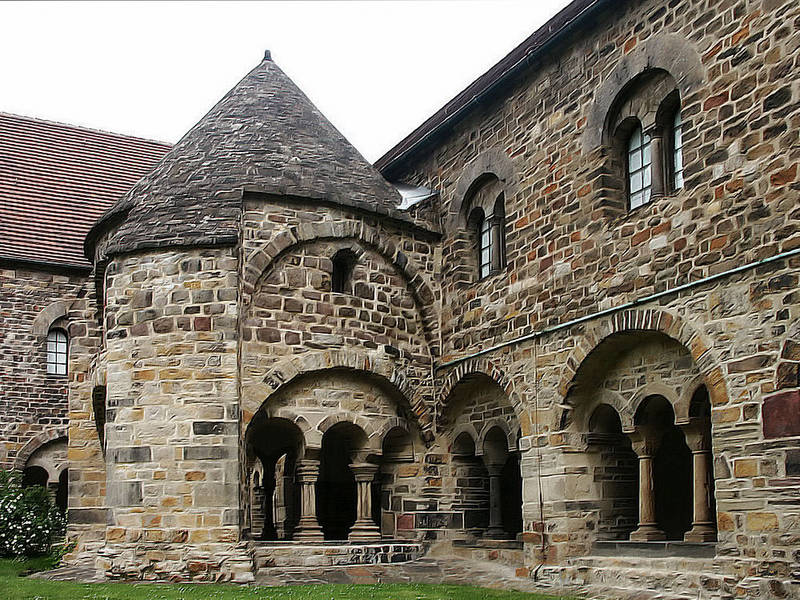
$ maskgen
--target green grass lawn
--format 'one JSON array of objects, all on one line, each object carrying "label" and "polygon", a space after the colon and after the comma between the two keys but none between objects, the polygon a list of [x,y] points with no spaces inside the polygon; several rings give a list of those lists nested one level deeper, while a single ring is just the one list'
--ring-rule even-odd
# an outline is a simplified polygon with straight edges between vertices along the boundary
[{"label": "green grass lawn", "polygon": [[46,557],[20,562],[0,558],[0,599],[5,600],[197,600],[248,600],[252,599],[283,600],[464,600],[550,600],[550,597],[518,592],[494,590],[465,586],[413,584],[353,585],[327,585],[280,587],[246,587],[228,584],[140,584],[124,583],[86,584],[46,581],[21,577],[20,573],[52,568],[52,560]]}]

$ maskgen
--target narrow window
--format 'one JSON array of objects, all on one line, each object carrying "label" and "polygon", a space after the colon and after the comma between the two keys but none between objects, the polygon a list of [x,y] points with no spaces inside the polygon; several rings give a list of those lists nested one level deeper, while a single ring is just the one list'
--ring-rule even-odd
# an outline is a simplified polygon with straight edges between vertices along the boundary
[{"label": "narrow window", "polygon": [[490,219],[481,216],[478,222],[479,248],[479,272],[480,278],[488,277],[491,271],[492,261],[491,262],[492,246],[492,231]]},{"label": "narrow window", "polygon": [[353,269],[356,263],[357,258],[354,252],[348,249],[342,249],[337,252],[332,259],[331,291],[337,293],[349,293]]},{"label": "narrow window", "polygon": [[47,373],[55,375],[67,375],[67,335],[62,329],[52,329],[48,332],[47,341]]},{"label": "narrow window", "polygon": [[681,112],[678,108],[675,112],[673,124],[673,176],[673,189],[676,190],[682,189],[684,185],[683,172],[682,147],[683,146],[682,135],[682,127]]},{"label": "narrow window", "polygon": [[650,135],[643,134],[641,126],[637,125],[630,137],[628,143],[628,172],[629,194],[629,204],[631,209],[636,208],[650,201],[651,191],[651,152]]}]

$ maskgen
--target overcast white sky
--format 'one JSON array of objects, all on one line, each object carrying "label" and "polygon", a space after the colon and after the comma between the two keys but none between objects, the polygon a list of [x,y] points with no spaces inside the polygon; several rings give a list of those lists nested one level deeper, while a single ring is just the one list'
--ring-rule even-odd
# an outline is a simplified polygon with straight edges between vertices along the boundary
[{"label": "overcast white sky", "polygon": [[569,2],[565,0],[531,0],[459,1],[442,2],[318,2],[34,3],[0,2],[0,110],[171,142],[175,142],[230,88],[261,60],[265,49],[344,135],[372,162],[380,156]]}]

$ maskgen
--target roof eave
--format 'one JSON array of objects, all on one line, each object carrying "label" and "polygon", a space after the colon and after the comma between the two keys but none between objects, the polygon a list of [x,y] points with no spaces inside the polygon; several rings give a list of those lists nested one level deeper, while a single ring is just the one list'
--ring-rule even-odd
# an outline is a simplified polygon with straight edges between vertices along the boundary
[{"label": "roof eave", "polygon": [[474,105],[489,98],[494,92],[548,49],[567,35],[603,5],[608,4],[611,0],[574,0],[491,68],[430,117],[421,125],[376,161],[374,165],[390,181],[392,171],[401,165],[404,159],[424,144],[433,142],[446,128],[465,118]]}]

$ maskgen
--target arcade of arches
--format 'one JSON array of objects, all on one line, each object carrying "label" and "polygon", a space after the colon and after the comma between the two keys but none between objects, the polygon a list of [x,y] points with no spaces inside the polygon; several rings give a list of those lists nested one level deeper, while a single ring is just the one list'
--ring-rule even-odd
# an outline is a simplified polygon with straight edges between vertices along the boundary
[{"label": "arcade of arches", "polygon": [[23,486],[40,485],[46,488],[57,506],[64,512],[67,507],[68,483],[67,454],[67,438],[59,438],[44,444],[35,450],[27,460],[23,469],[23,477],[22,482]]},{"label": "arcade of arches", "polygon": [[468,378],[453,389],[443,425],[451,442],[442,465],[431,464],[420,434],[407,410],[407,402],[398,391],[375,378],[351,371],[334,369],[302,377],[280,388],[249,421],[245,435],[245,531],[255,540],[333,541],[342,540],[365,542],[382,539],[413,539],[421,519],[430,519],[431,502],[438,502],[436,516],[444,518],[455,536],[468,540],[479,538],[514,539],[522,530],[522,482],[516,441],[519,435],[515,414],[500,388],[486,377]]},{"label": "arcade of arches", "polygon": [[570,407],[563,415],[562,429],[584,467],[575,474],[568,490],[571,498],[590,510],[586,528],[595,541],[609,540],[710,542],[716,539],[716,527],[709,395],[701,375],[688,350],[675,340],[657,332],[624,332],[609,336],[595,348],[580,366],[567,399]]}]

